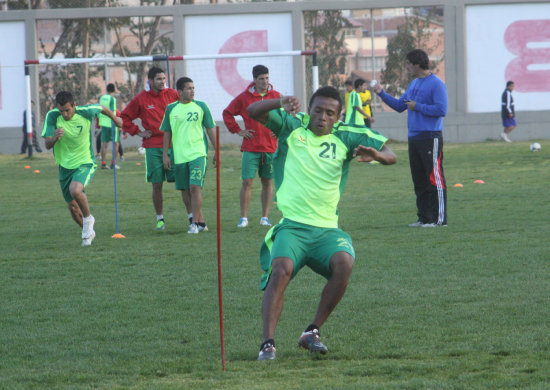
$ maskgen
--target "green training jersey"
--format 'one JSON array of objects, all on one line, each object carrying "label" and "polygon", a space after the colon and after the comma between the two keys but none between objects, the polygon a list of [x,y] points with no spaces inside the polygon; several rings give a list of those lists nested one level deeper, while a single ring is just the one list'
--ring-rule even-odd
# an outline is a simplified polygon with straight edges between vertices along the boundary
[{"label": "green training jersey", "polygon": [[346,110],[345,123],[351,125],[360,125],[364,126],[365,123],[363,115],[359,112],[358,112],[356,108],[357,106],[362,107],[362,101],[359,94],[354,89],[349,95],[348,100],[346,104],[347,109]]},{"label": "green training jersey", "polygon": [[[116,98],[109,94],[101,96],[98,103],[107,108],[116,114],[116,109],[117,105]],[[112,120],[107,116],[103,114],[99,114],[99,126],[111,128],[112,126]]]},{"label": "green training jersey", "polygon": [[331,134],[318,136],[309,129],[309,115],[300,112],[295,117],[280,109],[270,111],[266,127],[272,130],[277,136],[279,145],[274,157],[274,176],[276,189],[277,205],[284,217],[294,221],[318,227],[329,228],[338,228],[338,215],[337,206],[348,176],[349,164],[353,157],[354,150],[359,144],[380,150],[388,139],[377,132],[362,126],[350,126],[340,122],[336,123]]},{"label": "green training jersey", "polygon": [[179,101],[169,104],[166,109],[160,130],[172,133],[172,145],[174,156],[174,164],[180,164],[195,160],[194,159],[208,155],[208,140],[203,128],[214,128],[215,124],[209,109],[205,102],[194,100],[184,104]]},{"label": "green training jersey", "polygon": [[48,112],[45,119],[42,134],[43,137],[54,137],[56,128],[62,128],[65,133],[54,145],[53,150],[57,164],[67,169],[74,169],[84,164],[95,164],[94,153],[92,146],[91,122],[102,110],[101,105],[95,104],[96,105],[76,106],[74,115],[69,121],[65,121],[57,108]]}]

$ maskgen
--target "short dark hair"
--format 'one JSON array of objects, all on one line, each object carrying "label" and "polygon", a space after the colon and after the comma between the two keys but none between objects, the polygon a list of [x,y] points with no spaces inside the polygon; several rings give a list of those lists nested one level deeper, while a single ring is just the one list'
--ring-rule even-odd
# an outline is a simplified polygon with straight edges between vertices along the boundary
[{"label": "short dark hair", "polygon": [[152,67],[148,72],[148,79],[153,80],[156,76],[157,74],[161,73],[165,73],[164,70],[158,67]]},{"label": "short dark hair", "polygon": [[364,79],[360,78],[359,78],[355,80],[354,85],[354,89],[360,88],[359,87],[363,84],[367,82]]},{"label": "short dark hair", "polygon": [[106,90],[107,92],[112,93],[110,92],[115,92],[115,85],[113,83],[109,83],[108,85],[107,83]]},{"label": "short dark hair", "polygon": [[351,79],[347,79],[344,84],[344,85],[349,86],[347,85],[352,86],[353,86],[353,81]]},{"label": "short dark hair", "polygon": [[254,79],[261,75],[265,74],[269,74],[269,71],[267,67],[263,65],[255,65],[252,70],[252,74]]},{"label": "short dark hair", "polygon": [[176,83],[176,89],[179,90],[183,90],[185,86],[185,84],[190,82],[193,83],[193,81],[191,78],[187,77],[182,77],[178,79]]},{"label": "short dark hair", "polygon": [[514,84],[514,81],[510,81],[512,80],[508,81],[507,80],[506,87],[508,87],[513,84]]},{"label": "short dark hair", "polygon": [[319,96],[320,97],[325,97],[333,99],[337,101],[339,105],[339,110],[343,109],[342,108],[342,99],[337,89],[331,86],[326,86],[318,89],[312,96],[309,102],[308,108],[309,107],[310,109],[312,105],[315,98]]},{"label": "short dark hair", "polygon": [[415,49],[406,54],[406,58],[411,64],[416,65],[417,63],[421,69],[428,70],[429,68],[429,58],[427,54],[427,53],[420,49]]},{"label": "short dark hair", "polygon": [[65,91],[60,91],[56,96],[56,104],[60,106],[64,106],[65,104],[70,103],[71,105],[74,104],[74,98],[71,92]]}]

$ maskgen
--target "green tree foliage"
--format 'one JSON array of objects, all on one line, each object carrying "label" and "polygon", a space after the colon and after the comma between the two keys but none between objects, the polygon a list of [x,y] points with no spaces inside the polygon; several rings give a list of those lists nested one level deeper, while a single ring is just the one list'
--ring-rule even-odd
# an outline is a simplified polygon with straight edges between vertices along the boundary
[{"label": "green tree foliage", "polygon": [[345,73],[346,57],[348,53],[345,47],[343,29],[350,26],[349,21],[342,16],[342,11],[338,10],[321,10],[317,11],[304,11],[305,46],[307,50],[313,50],[317,51],[317,62],[319,70],[319,82],[320,86],[329,85],[339,87],[344,83],[339,75]]},{"label": "green tree foliage", "polygon": [[[439,48],[442,43],[439,39],[430,44],[432,26],[437,23],[437,16],[442,12],[441,8],[435,7],[418,9],[413,10],[413,15],[406,18],[406,22],[398,27],[398,33],[387,42],[388,56],[386,64],[386,68],[382,71],[382,82],[386,91],[390,94],[396,96],[401,95],[413,78],[405,71],[406,55],[409,51],[419,48],[423,50],[429,55]],[[433,58],[430,62],[432,72],[438,68],[440,61],[434,61]]]}]

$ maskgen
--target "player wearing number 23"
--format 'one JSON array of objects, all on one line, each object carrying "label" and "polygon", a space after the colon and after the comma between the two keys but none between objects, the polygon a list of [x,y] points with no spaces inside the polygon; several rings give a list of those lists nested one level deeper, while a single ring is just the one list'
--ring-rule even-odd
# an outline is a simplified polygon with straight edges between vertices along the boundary
[{"label": "player wearing number 23", "polygon": [[181,77],[175,85],[180,97],[179,100],[167,106],[160,130],[164,131],[163,150],[163,160],[165,169],[171,169],[171,162],[168,153],[171,142],[173,147],[175,171],[175,184],[178,191],[190,190],[191,197],[192,221],[188,233],[196,233],[207,230],[202,211],[202,196],[201,192],[207,167],[208,145],[207,134],[215,149],[214,122],[210,110],[206,103],[194,99],[195,90],[193,81],[187,77]]}]

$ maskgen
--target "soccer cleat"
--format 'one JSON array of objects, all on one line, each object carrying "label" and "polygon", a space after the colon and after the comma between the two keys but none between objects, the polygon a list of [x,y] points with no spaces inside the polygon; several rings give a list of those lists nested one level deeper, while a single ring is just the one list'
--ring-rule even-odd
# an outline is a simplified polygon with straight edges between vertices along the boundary
[{"label": "soccer cleat", "polygon": [[199,233],[200,232],[204,232],[202,231],[207,232],[208,230],[208,228],[206,224],[204,225],[206,226],[197,225]]},{"label": "soccer cleat", "polygon": [[189,225],[188,234],[198,234],[199,232],[199,226],[197,224],[193,223]]},{"label": "soccer cleat", "polygon": [[82,241],[82,245],[83,247],[88,246],[90,246],[92,242],[95,237],[96,236],[95,231],[92,230],[91,234],[86,238],[83,238]]},{"label": "soccer cleat", "polygon": [[81,236],[83,240],[88,238],[93,234],[95,237],[95,233],[93,229],[95,221],[95,218],[90,214],[88,218],[83,218],[82,223],[83,221],[82,235],[83,236]]},{"label": "soccer cleat", "polygon": [[162,231],[165,230],[165,223],[164,219],[159,219],[161,220],[157,220],[157,224],[155,229],[158,231]]},{"label": "soccer cleat", "polygon": [[267,226],[272,226],[272,225],[268,218],[266,217],[262,217],[260,220],[260,225]]},{"label": "soccer cleat", "polygon": [[436,223],[424,223],[426,224],[422,224],[421,227],[426,228],[433,228],[439,225],[435,224]]},{"label": "soccer cleat", "polygon": [[416,221],[416,222],[409,224],[408,223],[408,227],[423,227],[421,226],[425,224],[420,221]]},{"label": "soccer cleat", "polygon": [[266,343],[260,351],[259,354],[257,361],[267,360],[275,360],[276,358],[276,349],[274,345],[270,343]]},{"label": "soccer cleat", "polygon": [[312,353],[318,353],[325,354],[328,352],[328,348],[321,342],[320,337],[319,331],[320,330],[316,329],[311,330],[313,331],[303,332],[298,342],[298,347],[309,350]]},{"label": "soccer cleat", "polygon": [[118,169],[116,170],[120,169],[120,166],[117,164],[111,164],[110,167],[110,169]]},{"label": "soccer cleat", "polygon": [[248,222],[247,218],[242,217],[239,222],[238,227],[243,228],[248,226]]},{"label": "soccer cleat", "polygon": [[104,164],[102,164],[101,169],[105,169],[103,170],[108,169],[110,169]]},{"label": "soccer cleat", "polygon": [[500,135],[500,136],[505,142],[510,143],[512,142],[508,136],[505,132],[502,132]]}]

